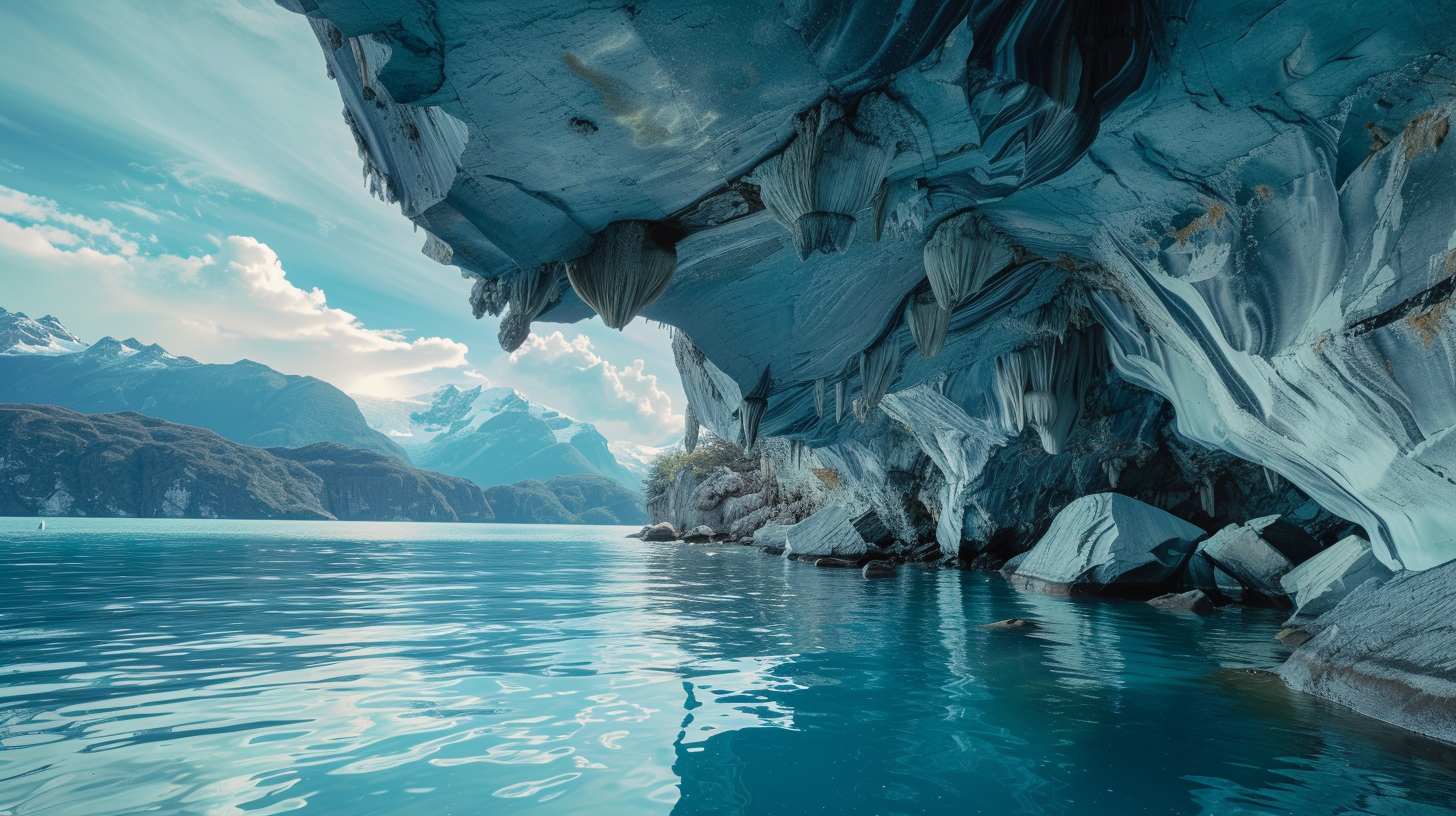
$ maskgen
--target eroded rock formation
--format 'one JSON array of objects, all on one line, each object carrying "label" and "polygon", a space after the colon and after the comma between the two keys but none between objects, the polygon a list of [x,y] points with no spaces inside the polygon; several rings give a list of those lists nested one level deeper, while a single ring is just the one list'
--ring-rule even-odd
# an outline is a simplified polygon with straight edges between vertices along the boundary
[{"label": "eroded rock formation", "polygon": [[[1115,489],[1212,531],[1276,513],[1326,545],[1360,532],[1386,567],[1421,571],[1456,558],[1456,346],[1446,321],[1456,282],[1456,151],[1448,137],[1456,100],[1456,7],[1445,0],[1340,5],[1314,0],[1118,0],[945,0],[592,5],[569,2],[469,3],[462,0],[279,0],[308,17],[338,82],[371,185],[429,233],[426,253],[477,278],[476,314],[503,309],[511,280],[545,265],[593,266],[625,222],[650,224],[653,269],[637,268],[610,300],[598,281],[529,310],[533,321],[579,322],[600,307],[609,326],[636,315],[675,326],[674,349],[696,426],[760,456],[759,468],[693,475],[665,505],[682,510],[710,480],[721,518],[671,519],[740,529],[799,520],[826,504],[874,514],[908,545],[934,540],[940,558],[996,563],[1035,542],[1061,508],[1081,496]],[[1210,566],[1209,592],[1225,586]]]}]

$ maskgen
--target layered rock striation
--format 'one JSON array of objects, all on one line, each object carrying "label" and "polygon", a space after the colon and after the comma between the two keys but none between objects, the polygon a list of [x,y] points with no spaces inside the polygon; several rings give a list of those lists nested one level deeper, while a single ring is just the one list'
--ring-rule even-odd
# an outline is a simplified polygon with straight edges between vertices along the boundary
[{"label": "layered rock striation", "polygon": [[[1385,568],[1423,571],[1456,559],[1456,354],[1447,314],[1456,289],[1456,147],[1448,138],[1456,103],[1456,9],[1442,0],[1331,6],[1320,0],[1130,0],[1098,4],[1019,0],[663,4],[469,3],[458,0],[280,0],[308,18],[339,87],[370,183],[428,233],[425,252],[474,278],[476,312],[573,323],[600,309],[609,326],[644,317],[674,326],[674,352],[695,423],[760,464],[701,474],[650,500],[679,528],[720,511],[725,525],[795,524],[826,505],[875,514],[905,544],[933,543],[938,559],[991,565],[1025,549],[1076,499],[1113,490],[1212,532],[1274,514],[1325,546],[1359,533]],[[1286,564],[1231,552],[1207,564],[1208,591],[1281,593]],[[563,263],[571,284],[543,298],[510,297],[548,278]],[[750,495],[796,511],[741,510]]]}]

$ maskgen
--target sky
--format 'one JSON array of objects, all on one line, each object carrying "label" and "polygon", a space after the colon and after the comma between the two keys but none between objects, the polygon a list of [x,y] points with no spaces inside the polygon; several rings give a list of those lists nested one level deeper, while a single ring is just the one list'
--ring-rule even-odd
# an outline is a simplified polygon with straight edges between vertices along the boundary
[{"label": "sky", "polygon": [[470,282],[419,253],[425,237],[394,206],[369,197],[336,86],[327,78],[323,54],[304,20],[266,0],[48,0],[44,3],[7,3],[0,12],[0,308],[56,317],[84,340],[132,337],[211,364],[252,359],[289,374],[315,375],[349,392],[390,397],[417,395],[444,384],[513,386],[530,399],[596,425],[609,439],[659,445],[681,433],[684,399],[665,330],[640,319],[619,333],[593,320],[571,325],[537,323],[532,337],[512,355],[499,350],[496,318],[473,319],[467,301]]}]

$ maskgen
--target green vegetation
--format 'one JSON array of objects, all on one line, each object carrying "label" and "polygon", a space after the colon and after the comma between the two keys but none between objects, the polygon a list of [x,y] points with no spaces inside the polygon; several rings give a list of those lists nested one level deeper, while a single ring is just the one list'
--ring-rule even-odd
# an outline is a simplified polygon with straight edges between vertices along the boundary
[{"label": "green vegetation", "polygon": [[743,457],[737,446],[722,439],[714,439],[700,444],[693,453],[677,451],[661,455],[653,463],[652,470],[645,483],[648,499],[663,495],[679,473],[686,468],[691,468],[695,475],[704,475],[723,465],[739,471],[754,469],[756,461]]}]

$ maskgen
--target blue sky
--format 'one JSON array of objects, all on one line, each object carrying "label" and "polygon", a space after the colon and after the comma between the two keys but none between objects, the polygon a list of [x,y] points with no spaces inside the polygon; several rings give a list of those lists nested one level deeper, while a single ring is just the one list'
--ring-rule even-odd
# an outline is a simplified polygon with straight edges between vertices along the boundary
[{"label": "blue sky", "polygon": [[336,88],[306,22],[267,0],[193,0],[167,3],[113,0],[50,0],[44,3],[8,3],[0,12],[0,308],[57,316],[84,339],[133,336],[209,363],[251,358],[288,373],[317,375],[349,391],[390,397],[420,393],[443,383],[503,385],[599,426],[609,438],[657,444],[679,431],[684,401],[664,331],[637,321],[624,332],[607,330],[597,319],[569,326],[537,324],[537,334],[514,356],[499,351],[495,319],[473,320],[466,299],[470,283],[419,253],[424,237],[392,206],[368,196]]}]

